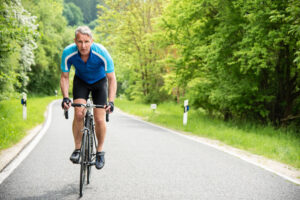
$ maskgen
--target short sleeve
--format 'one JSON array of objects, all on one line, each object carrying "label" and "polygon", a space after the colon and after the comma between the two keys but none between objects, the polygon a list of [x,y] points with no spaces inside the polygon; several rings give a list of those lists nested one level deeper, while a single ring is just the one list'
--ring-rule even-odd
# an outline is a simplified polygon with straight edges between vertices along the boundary
[{"label": "short sleeve", "polygon": [[75,44],[71,45],[69,45],[69,46],[65,48],[62,54],[61,63],[61,68],[62,72],[69,72],[72,64],[71,59],[71,57],[77,54],[77,50]]},{"label": "short sleeve", "polygon": [[106,61],[106,65],[107,65],[105,69],[105,73],[109,73],[114,72],[114,64],[112,59],[110,55],[106,49],[106,48],[103,47],[103,55]]},{"label": "short sleeve", "polygon": [[70,70],[70,66],[69,68],[67,64],[67,60],[66,57],[67,59],[67,54],[66,50],[64,50],[62,55],[61,62],[61,71],[64,72],[69,72]]}]

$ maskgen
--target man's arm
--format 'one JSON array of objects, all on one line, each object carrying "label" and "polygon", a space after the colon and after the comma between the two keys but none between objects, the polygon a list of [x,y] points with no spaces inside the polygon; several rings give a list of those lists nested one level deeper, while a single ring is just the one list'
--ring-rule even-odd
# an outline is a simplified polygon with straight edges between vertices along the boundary
[{"label": "man's arm", "polygon": [[108,73],[106,74],[108,81],[108,96],[109,102],[113,102],[115,98],[117,89],[117,83],[116,79],[115,72],[110,72],[112,73]]},{"label": "man's arm", "polygon": [[[69,72],[62,72],[61,74],[60,85],[63,97],[64,98],[69,98],[69,92],[68,94],[69,86]],[[64,105],[65,109],[69,109],[70,105],[71,104],[67,105],[65,102]]]},{"label": "man's arm", "polygon": [[60,85],[63,97],[66,98],[70,97],[69,96],[68,92],[69,88],[69,72],[62,72],[61,74]]}]

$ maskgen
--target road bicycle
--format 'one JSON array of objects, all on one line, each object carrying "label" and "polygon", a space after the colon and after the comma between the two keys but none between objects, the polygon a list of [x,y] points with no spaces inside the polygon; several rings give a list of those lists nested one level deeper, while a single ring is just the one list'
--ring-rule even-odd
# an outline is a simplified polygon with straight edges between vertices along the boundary
[{"label": "road bicycle", "polygon": [[[82,130],[83,133],[82,138],[80,160],[79,165],[80,163],[80,185],[79,189],[80,197],[82,197],[83,193],[83,186],[86,179],[86,184],[90,184],[91,172],[92,167],[94,164],[95,166],[97,141],[95,137],[93,110],[93,108],[104,108],[107,106],[105,105],[97,105],[93,104],[88,98],[87,104],[80,104],[72,103],[71,106],[74,107],[82,107],[86,108],[86,112],[84,120],[84,126]],[[106,120],[108,123],[109,119],[109,115],[107,112],[106,116]],[[68,119],[68,111],[65,111],[65,118]]]}]

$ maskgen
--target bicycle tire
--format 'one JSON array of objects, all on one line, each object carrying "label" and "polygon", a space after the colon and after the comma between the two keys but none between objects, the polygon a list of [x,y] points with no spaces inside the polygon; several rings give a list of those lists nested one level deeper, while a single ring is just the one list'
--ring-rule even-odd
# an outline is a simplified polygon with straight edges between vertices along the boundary
[{"label": "bicycle tire", "polygon": [[92,137],[93,136],[89,135],[88,140],[88,162],[90,163],[87,167],[87,184],[91,183],[90,182],[91,170],[92,156],[93,146],[92,141],[93,143],[92,138]]},{"label": "bicycle tire", "polygon": [[88,135],[86,131],[87,130],[85,130],[82,137],[81,153],[80,172],[80,188],[79,186],[80,197],[82,197],[83,193],[83,187],[85,180],[86,169],[87,167],[86,162],[87,164],[86,159],[86,145],[87,135]]},{"label": "bicycle tire", "polygon": [[89,164],[87,166],[87,184],[91,183],[90,182],[91,167],[90,163],[91,165],[92,159],[91,150],[92,150],[90,146],[91,142],[91,138],[90,140],[91,135],[91,131],[92,131],[90,123],[91,125],[92,121],[92,115],[87,114],[85,120],[85,126],[88,128],[89,132],[86,143],[87,143],[86,147],[87,151],[87,160]]},{"label": "bicycle tire", "polygon": [[87,143],[87,160],[89,164],[87,166],[87,184],[91,183],[90,182],[91,167],[92,159],[92,152],[91,152],[92,150],[90,145],[91,143],[91,136],[90,134],[92,133],[89,133]]},{"label": "bicycle tire", "polygon": [[[95,159],[96,153],[96,148],[97,144],[96,142],[94,126],[93,119],[91,119],[89,125],[89,131],[90,129],[89,136],[89,163],[95,163],[96,157]],[[92,169],[92,165],[90,165],[88,166],[87,175],[87,184],[91,183],[90,182],[91,173]]]}]

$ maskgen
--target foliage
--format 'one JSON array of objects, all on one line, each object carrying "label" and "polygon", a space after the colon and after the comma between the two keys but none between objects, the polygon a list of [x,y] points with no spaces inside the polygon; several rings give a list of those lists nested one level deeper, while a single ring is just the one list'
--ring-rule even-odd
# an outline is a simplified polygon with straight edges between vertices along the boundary
[{"label": "foliage", "polygon": [[[97,19],[97,6],[98,4],[102,4],[102,0],[83,0],[85,1],[79,0],[65,0],[64,3],[64,7],[69,6],[70,6],[70,3],[74,4],[81,9],[82,15],[83,13],[83,20],[84,24],[88,24]],[[78,15],[78,13],[73,12],[76,10],[72,10],[73,13],[69,13],[69,14]],[[69,19],[68,17],[67,19]]]},{"label": "foliage", "polygon": [[[140,0],[89,1],[69,0],[49,0],[45,1],[35,0],[12,1],[2,0],[0,4],[0,48],[0,100],[13,96],[17,92],[27,91],[37,93],[51,94],[59,87],[60,59],[63,48],[72,42],[74,29],[68,26],[63,14],[67,17],[70,24],[77,25],[82,21],[95,29],[95,41],[101,43],[108,48],[114,60],[118,82],[118,96],[123,94],[130,99],[156,103],[172,99],[179,103],[185,99],[189,99],[192,106],[203,110],[213,116],[221,117],[226,120],[235,119],[260,121],[265,124],[272,123],[277,126],[288,126],[299,128],[300,122],[300,2],[296,0],[269,0],[263,1],[241,0],[171,0],[167,1],[157,0],[146,1]],[[80,16],[79,6],[83,15]]]},{"label": "foliage", "polygon": [[292,123],[300,125],[300,89],[299,64],[300,60],[299,45],[299,12],[300,6],[298,0],[278,1],[224,0],[193,0],[151,1],[105,1],[105,6],[100,7],[97,31],[101,41],[110,48],[116,63],[118,79],[121,90],[129,99],[139,99],[146,102],[157,102],[167,99],[171,96],[179,103],[184,99],[188,98],[194,107],[202,107],[209,115],[219,116],[226,120],[233,119],[244,119],[257,120],[263,123],[272,123],[279,126]]},{"label": "foliage", "polygon": [[72,26],[79,25],[83,23],[83,15],[79,7],[74,4],[74,3],[71,2],[69,3],[64,4],[63,15],[67,19],[68,23],[68,25]]},{"label": "foliage", "polygon": [[92,21],[87,25],[89,28],[93,30],[94,28],[95,30],[95,27],[99,25],[97,21],[97,19],[93,21]]},{"label": "foliage", "polygon": [[38,35],[37,30],[36,32],[37,26],[35,23],[36,19],[28,11],[24,9],[20,1],[21,0],[15,0],[13,1],[1,1],[0,8],[1,15],[0,20],[0,24],[1,28],[0,35],[1,40],[0,45],[0,94],[1,92],[0,99],[9,98],[10,94],[16,90],[21,91],[26,91],[26,87],[28,83],[28,77],[27,72],[31,70],[30,66],[34,63],[34,55],[33,50],[37,47],[35,40]]},{"label": "foliage", "polygon": [[163,85],[163,78],[162,74],[165,70],[158,60],[162,56],[160,50],[154,41],[153,34],[155,31],[153,24],[153,20],[160,15],[162,6],[162,1],[158,0],[152,1],[128,1],[126,2],[120,0],[116,1],[104,1],[105,6],[100,6],[98,24],[101,24],[96,29],[101,42],[110,49],[111,54],[112,53],[117,70],[118,81],[128,98],[133,99],[139,99],[148,102],[157,102],[167,97],[167,94],[161,89]]},{"label": "foliage", "polygon": [[38,30],[40,34],[37,43],[38,43],[38,47],[35,52],[36,57],[35,61],[35,65],[32,66],[32,70],[29,74],[30,80],[28,87],[28,90],[33,93],[46,94],[54,94],[54,91],[58,89],[59,86],[61,54],[63,49],[74,37],[71,32],[66,30],[66,21],[62,15],[63,7],[61,0],[56,0],[40,1],[36,0],[34,1],[24,0],[23,3],[28,9],[33,14],[37,16],[37,20],[39,24]]},{"label": "foliage", "polygon": [[187,95],[195,106],[203,108],[212,114],[221,114],[226,120],[230,118],[244,118],[257,119],[263,122],[272,122],[277,125],[287,123],[291,119],[299,119],[299,99],[300,95],[299,58],[299,1],[251,1],[237,0],[233,1],[225,0],[192,0],[173,0],[168,6],[161,19],[161,26],[166,32],[166,38],[170,44],[178,50],[178,54],[174,55],[176,73],[183,88],[187,86]]},{"label": "foliage", "polygon": [[31,1],[27,0],[23,0],[22,5],[20,0],[13,1],[1,1],[0,10],[2,14],[0,18],[1,24],[1,31],[0,77],[0,100],[5,98],[8,99],[13,96],[18,96],[17,93],[26,92],[30,92],[48,94],[53,94],[54,90],[58,88],[60,71],[60,58],[63,47],[66,43],[70,41],[65,35],[71,32],[65,31],[66,22],[62,15],[62,0],[53,0],[43,1],[35,0]]}]

